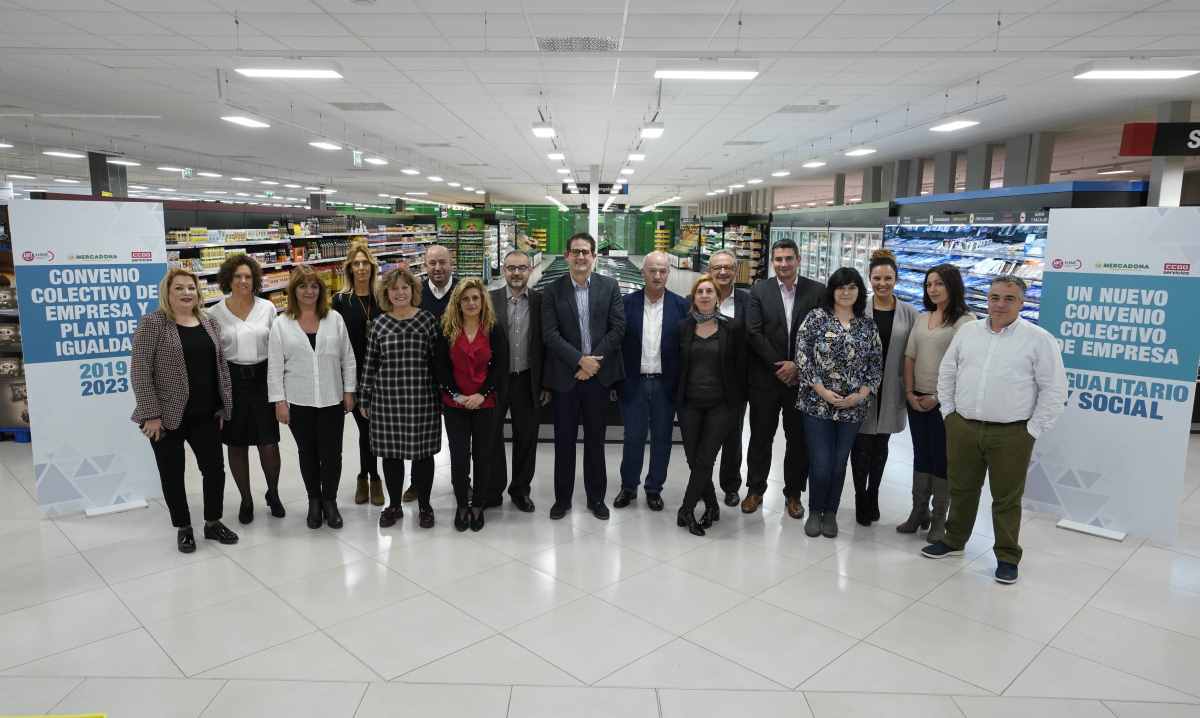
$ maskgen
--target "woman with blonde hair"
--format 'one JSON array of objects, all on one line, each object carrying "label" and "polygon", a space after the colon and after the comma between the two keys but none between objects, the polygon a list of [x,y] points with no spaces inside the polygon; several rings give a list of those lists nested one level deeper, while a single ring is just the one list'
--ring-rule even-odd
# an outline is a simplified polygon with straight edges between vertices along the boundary
[{"label": "woman with blonde hair", "polygon": [[[343,317],[357,365],[357,385],[361,387],[367,340],[370,329],[381,311],[374,292],[380,266],[365,242],[357,242],[351,245],[343,266],[345,289],[333,296],[332,307]],[[369,421],[361,412],[361,407],[357,407],[351,414],[358,428],[360,469],[354,499],[356,504],[365,504],[369,500],[375,507],[384,505],[383,485],[379,475],[377,458],[371,449]]]},{"label": "woman with blonde hair", "polygon": [[278,421],[291,429],[298,450],[300,469],[309,499],[307,524],[310,529],[319,529],[324,521],[335,530],[344,525],[336,501],[342,465],[342,447],[345,414],[353,409],[356,383],[356,364],[344,322],[338,312],[329,312],[329,290],[311,267],[300,265],[293,270],[287,288],[288,310],[273,323],[269,339],[268,378],[268,400],[274,403]]},{"label": "woman with blonde hair", "polygon": [[441,420],[432,367],[434,341],[439,332],[435,318],[430,312],[421,309],[421,284],[410,271],[397,268],[384,275],[377,292],[377,300],[384,313],[377,318],[368,337],[359,400],[363,416],[369,418],[371,450],[381,458],[389,501],[379,518],[380,528],[391,528],[403,515],[402,500],[406,458],[412,460],[411,485],[415,490],[419,508],[418,523],[421,528],[433,528],[434,515],[430,500],[434,469],[434,457],[441,449]]},{"label": "woman with blonde hair", "polygon": [[[456,284],[442,319],[442,329],[434,346],[434,363],[435,377],[441,392],[446,429],[451,456],[451,477],[457,505],[455,528],[459,531],[483,529],[485,522],[483,500],[489,492],[491,439],[496,419],[496,393],[508,372],[508,342],[503,330],[497,323],[489,294],[479,278],[465,278]],[[472,462],[474,470],[473,483],[471,475]]]},{"label": "woman with blonde hair", "polygon": [[191,447],[202,475],[204,506],[204,537],[225,544],[237,544],[238,536],[221,523],[225,478],[220,436],[222,425],[231,417],[233,405],[229,369],[223,352],[220,327],[202,311],[198,276],[184,269],[170,268],[159,285],[160,308],[142,317],[134,334],[131,361],[131,383],[137,405],[131,417],[151,443],[172,523],[177,529],[177,549],[188,554],[196,549],[185,485],[185,442]]}]

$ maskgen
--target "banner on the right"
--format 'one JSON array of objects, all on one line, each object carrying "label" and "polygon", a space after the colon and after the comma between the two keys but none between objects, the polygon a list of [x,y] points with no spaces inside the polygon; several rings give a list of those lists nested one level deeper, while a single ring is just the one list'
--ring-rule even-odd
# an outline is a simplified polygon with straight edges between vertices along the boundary
[{"label": "banner on the right", "polygon": [[1067,371],[1069,396],[1065,412],[1052,430],[1038,439],[1024,497],[1033,509],[1050,511],[1079,522],[1168,542],[1175,538],[1184,477],[1200,349],[1200,208],[1053,209],[1051,210],[1039,323],[1058,339]]}]

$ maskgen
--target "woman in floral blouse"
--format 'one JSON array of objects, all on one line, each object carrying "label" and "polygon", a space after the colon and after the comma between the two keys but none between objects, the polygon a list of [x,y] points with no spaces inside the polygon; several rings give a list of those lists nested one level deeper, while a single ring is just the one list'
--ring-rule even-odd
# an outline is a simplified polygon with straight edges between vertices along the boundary
[{"label": "woman in floral blouse", "polygon": [[830,276],[821,306],[808,313],[798,332],[796,353],[799,385],[797,408],[802,411],[809,456],[810,480],[809,517],[805,525],[805,533],[811,537],[822,535],[832,539],[838,532],[836,517],[845,479],[847,462],[854,440],[882,377],[882,346],[875,322],[864,314],[867,295],[862,277],[854,268],[842,267]]}]

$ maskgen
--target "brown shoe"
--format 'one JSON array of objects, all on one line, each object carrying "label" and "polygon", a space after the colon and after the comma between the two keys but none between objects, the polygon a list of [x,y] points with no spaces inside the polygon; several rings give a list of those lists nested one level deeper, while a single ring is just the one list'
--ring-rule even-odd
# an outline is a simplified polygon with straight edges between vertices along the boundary
[{"label": "brown shoe", "polygon": [[800,497],[788,497],[786,505],[786,509],[789,516],[794,519],[800,519],[804,517],[805,511],[802,503]]},{"label": "brown shoe", "polygon": [[369,496],[368,480],[364,475],[360,475],[357,480],[356,490],[354,498],[355,504],[361,505],[367,503]]},{"label": "brown shoe", "polygon": [[378,507],[384,505],[384,492],[382,480],[376,477],[370,479],[369,491],[371,504]]},{"label": "brown shoe", "polygon": [[761,495],[753,494],[748,494],[741,503],[741,512],[748,514],[752,514],[756,512],[762,504],[763,500]]},{"label": "brown shoe", "polygon": [[417,500],[417,494],[414,488],[410,486],[408,489],[406,489],[402,495],[402,502],[413,502]]}]

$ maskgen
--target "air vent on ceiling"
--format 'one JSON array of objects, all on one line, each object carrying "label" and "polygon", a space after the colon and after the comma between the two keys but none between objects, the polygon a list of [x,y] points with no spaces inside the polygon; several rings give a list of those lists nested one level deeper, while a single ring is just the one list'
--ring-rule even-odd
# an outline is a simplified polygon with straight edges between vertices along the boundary
[{"label": "air vent on ceiling", "polygon": [[416,144],[418,147],[427,148],[450,148],[454,146],[451,143],[441,142],[426,142],[422,143],[420,142]]},{"label": "air vent on ceiling", "polygon": [[536,39],[540,51],[550,53],[601,53],[614,52],[619,49],[619,43],[615,38],[608,36],[541,36]]},{"label": "air vent on ceiling", "polygon": [[759,146],[767,144],[767,141],[760,141],[743,140],[739,141],[728,141],[724,143],[725,146],[738,147],[748,147]]},{"label": "air vent on ceiling", "polygon": [[787,105],[777,110],[777,114],[821,114],[830,112],[838,108],[838,105],[826,104],[795,104],[793,105]]},{"label": "air vent on ceiling", "polygon": [[378,102],[331,102],[330,104],[338,109],[349,112],[387,112],[394,111],[394,108],[384,103]]}]

